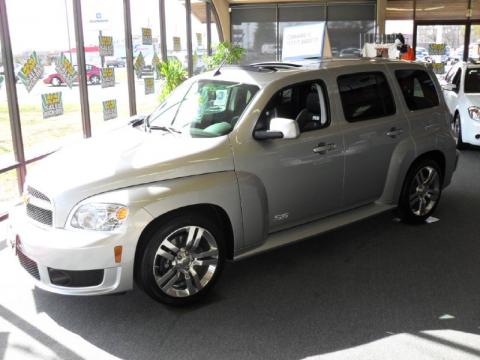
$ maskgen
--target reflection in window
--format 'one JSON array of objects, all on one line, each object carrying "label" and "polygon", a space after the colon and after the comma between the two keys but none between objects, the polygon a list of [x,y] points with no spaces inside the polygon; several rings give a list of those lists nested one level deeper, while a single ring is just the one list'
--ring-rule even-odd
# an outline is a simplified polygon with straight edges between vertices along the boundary
[{"label": "reflection in window", "polygon": [[17,170],[11,170],[6,172],[0,173],[0,215],[5,213],[13,203],[14,200],[18,199],[19,195],[18,185],[17,178]]}]

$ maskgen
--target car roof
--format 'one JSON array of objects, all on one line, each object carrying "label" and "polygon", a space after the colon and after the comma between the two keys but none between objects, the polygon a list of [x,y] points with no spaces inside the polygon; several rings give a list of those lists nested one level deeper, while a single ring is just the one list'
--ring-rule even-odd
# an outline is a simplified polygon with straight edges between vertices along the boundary
[{"label": "car roof", "polygon": [[368,71],[368,67],[381,64],[389,65],[390,64],[398,64],[414,66],[425,69],[426,65],[422,63],[406,61],[372,58],[355,59],[343,58],[331,58],[333,59],[311,60],[305,60],[292,63],[270,62],[239,66],[234,66],[226,65],[220,68],[219,74],[214,75],[217,70],[208,71],[197,76],[199,78],[223,81],[230,81],[257,85],[262,88],[275,81],[307,72],[312,72],[321,70],[325,71],[352,66],[365,66],[365,70]]}]

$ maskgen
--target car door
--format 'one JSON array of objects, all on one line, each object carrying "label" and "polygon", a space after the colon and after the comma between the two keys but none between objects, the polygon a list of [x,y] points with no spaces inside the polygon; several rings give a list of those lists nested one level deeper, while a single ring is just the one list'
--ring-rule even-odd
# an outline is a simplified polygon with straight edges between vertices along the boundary
[{"label": "car door", "polygon": [[[343,137],[336,129],[329,116],[329,101],[326,95],[326,87],[322,81],[307,81],[285,87],[275,92],[261,112],[255,126],[257,130],[261,129],[268,130],[270,121],[278,117],[294,119],[299,123],[300,135],[297,139],[283,139],[255,140],[251,132],[243,141],[232,141],[235,163],[235,169],[238,175],[240,192],[245,222],[250,223],[247,218],[253,214],[253,204],[265,198],[265,208],[258,212],[258,216],[264,216],[265,211],[267,219],[265,226],[267,232],[274,232],[314,220],[337,211],[341,202],[343,187]],[[262,219],[256,219],[257,224]]]},{"label": "car door", "polygon": [[402,112],[397,109],[391,87],[387,78],[385,68],[372,69],[370,66],[368,72],[343,72],[337,78],[337,82],[342,110],[346,124],[344,133],[345,139],[345,178],[343,207],[351,208],[370,203],[380,198],[383,192],[393,152],[399,143],[409,136],[408,124]]},{"label": "car door", "polygon": [[459,94],[461,86],[462,70],[460,66],[453,76],[447,80],[447,85],[455,85],[450,89],[445,89],[443,90],[445,101],[449,110],[452,115],[454,114],[457,107]]}]

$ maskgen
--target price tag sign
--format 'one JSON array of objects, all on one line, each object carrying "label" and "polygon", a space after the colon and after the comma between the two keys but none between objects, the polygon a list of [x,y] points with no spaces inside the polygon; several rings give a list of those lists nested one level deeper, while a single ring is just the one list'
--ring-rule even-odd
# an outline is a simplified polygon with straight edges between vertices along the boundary
[{"label": "price tag sign", "polygon": [[72,64],[62,52],[56,61],[55,68],[56,72],[62,76],[65,82],[69,88],[72,88],[73,84],[76,80],[78,76],[77,72]]},{"label": "price tag sign", "polygon": [[39,59],[35,51],[34,50],[25,63],[21,68],[17,75],[20,80],[25,86],[29,93],[35,85],[41,78],[44,72],[44,68]]},{"label": "price tag sign", "polygon": [[150,77],[148,78],[144,78],[145,91],[145,95],[152,94],[154,93],[154,78]]},{"label": "price tag sign", "polygon": [[441,63],[434,63],[432,64],[432,68],[434,72],[434,73],[440,75],[445,73],[445,64]]},{"label": "price tag sign", "polygon": [[145,66],[145,61],[142,52],[140,52],[135,61],[134,66],[135,71],[138,79],[142,77],[143,70]]},{"label": "price tag sign", "polygon": [[99,52],[100,56],[114,56],[113,39],[111,36],[99,36]]},{"label": "price tag sign", "polygon": [[101,71],[102,82],[101,85],[102,88],[114,87],[115,85],[115,73],[114,68],[108,67],[106,68],[102,68]]},{"label": "price tag sign", "polygon": [[62,94],[61,92],[56,92],[54,93],[47,93],[41,95],[42,99],[42,105],[43,119],[45,119],[57,116],[63,115],[64,111],[63,107]]},{"label": "price tag sign", "polygon": [[152,32],[151,28],[142,28],[142,44],[145,45],[152,45]]},{"label": "price tag sign", "polygon": [[111,100],[103,101],[103,113],[104,121],[106,121],[117,118],[117,104],[115,99]]}]

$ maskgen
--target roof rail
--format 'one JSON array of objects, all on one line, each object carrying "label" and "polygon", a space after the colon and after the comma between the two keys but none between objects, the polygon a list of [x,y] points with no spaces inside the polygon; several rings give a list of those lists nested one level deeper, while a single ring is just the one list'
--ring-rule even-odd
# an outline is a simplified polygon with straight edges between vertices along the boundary
[{"label": "roof rail", "polygon": [[273,70],[284,69],[298,68],[302,67],[302,65],[293,63],[275,62],[261,62],[257,63],[253,63],[248,66],[271,69]]}]

